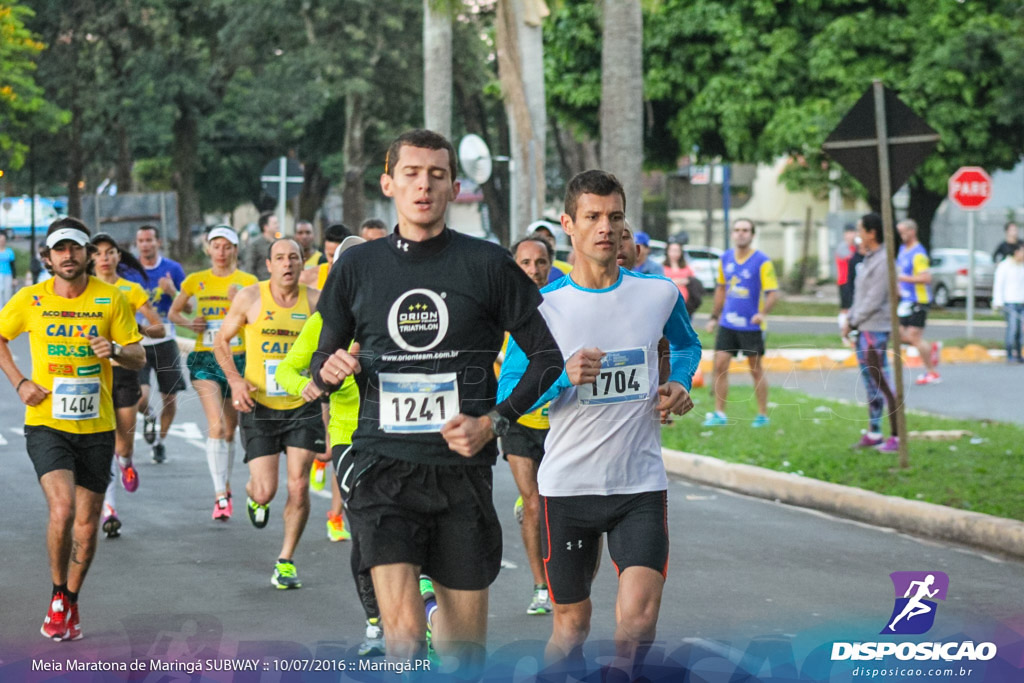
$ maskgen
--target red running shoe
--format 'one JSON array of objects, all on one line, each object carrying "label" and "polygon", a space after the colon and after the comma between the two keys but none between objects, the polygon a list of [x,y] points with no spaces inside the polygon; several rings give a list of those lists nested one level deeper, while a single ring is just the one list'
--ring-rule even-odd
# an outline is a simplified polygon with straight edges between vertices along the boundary
[{"label": "red running shoe", "polygon": [[136,491],[139,485],[139,479],[137,471],[132,463],[125,467],[119,465],[121,472],[121,479],[123,487],[127,492],[132,492]]},{"label": "red running shoe", "polygon": [[67,631],[65,634],[64,640],[80,640],[82,637],[79,616],[78,606],[76,602],[75,604],[70,605],[69,614],[67,621]]},{"label": "red running shoe", "polygon": [[67,598],[63,592],[59,592],[52,597],[49,609],[40,630],[43,636],[56,641],[64,640],[65,636],[68,631],[68,615]]}]

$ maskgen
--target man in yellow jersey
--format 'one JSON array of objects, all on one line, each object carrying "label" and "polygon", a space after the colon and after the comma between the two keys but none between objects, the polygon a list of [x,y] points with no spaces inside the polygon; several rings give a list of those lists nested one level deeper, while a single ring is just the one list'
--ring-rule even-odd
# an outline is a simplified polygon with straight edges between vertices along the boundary
[{"label": "man in yellow jersey", "polygon": [[[227,380],[213,353],[213,345],[232,300],[241,289],[257,282],[256,276],[236,269],[239,237],[229,226],[216,226],[209,232],[207,245],[212,267],[189,275],[183,282],[179,294],[171,306],[169,318],[172,322],[188,327],[197,335],[194,349],[188,356],[186,362],[192,384],[199,396],[208,425],[208,436],[206,446],[208,465],[214,485],[215,503],[211,518],[227,522],[233,512],[230,479],[234,458],[234,437],[238,421],[237,413],[230,401]],[[237,368],[244,368],[245,344],[241,337],[232,335],[227,338]],[[196,316],[190,320],[181,314],[192,297],[196,300]]]},{"label": "man in yellow jersey", "polygon": [[307,264],[300,276],[300,284],[318,289],[322,289],[333,261],[337,248],[345,238],[351,235],[347,227],[340,223],[329,225],[325,232],[324,245],[324,251],[327,261],[312,268]]},{"label": "man in yellow jersey", "polygon": [[302,256],[305,268],[311,268],[326,263],[330,263],[326,259],[324,253],[317,249],[314,243],[315,237],[313,224],[309,221],[304,219],[296,222],[295,227],[295,239],[299,244],[302,251]]},{"label": "man in yellow jersey", "polygon": [[[215,343],[215,354],[231,388],[232,404],[241,414],[240,421],[250,475],[247,506],[250,520],[257,529],[265,527],[269,519],[269,504],[277,492],[280,452],[285,451],[287,458],[287,497],[284,509],[284,541],[270,583],[280,589],[301,588],[301,583],[296,572],[293,555],[309,515],[308,475],[315,453],[322,451],[326,442],[319,401],[290,395],[276,383],[276,370],[317,305],[319,291],[298,283],[302,265],[300,246],[292,240],[285,238],[272,243],[267,264],[271,279],[245,288],[234,298]],[[246,361],[244,375],[234,366],[229,339],[243,328],[246,344]]]},{"label": "man in yellow jersey", "polygon": [[[516,516],[521,525],[521,533],[534,584],[533,596],[527,611],[527,615],[544,615],[552,612],[542,560],[539,517],[540,505],[537,481],[537,472],[544,453],[544,442],[550,426],[547,415],[548,406],[544,405],[511,424],[506,435],[500,438],[501,451],[508,462],[520,495],[516,503]],[[552,267],[554,251],[550,244],[540,236],[531,235],[516,242],[510,249],[515,261],[539,288],[546,286]]]},{"label": "man in yellow jersey", "polygon": [[[78,219],[64,218],[50,224],[45,243],[55,277],[17,292],[0,313],[0,367],[26,406],[25,423],[26,447],[49,507],[47,542],[53,588],[50,607],[40,630],[45,637],[55,640],[76,640],[82,637],[78,607],[78,596],[96,548],[97,530],[104,492],[110,478],[115,438],[111,359],[130,369],[138,370],[146,362],[139,331],[127,301],[117,288],[87,274],[89,262],[89,231]],[[31,377],[21,372],[12,356],[8,341],[29,330],[32,361]]]}]

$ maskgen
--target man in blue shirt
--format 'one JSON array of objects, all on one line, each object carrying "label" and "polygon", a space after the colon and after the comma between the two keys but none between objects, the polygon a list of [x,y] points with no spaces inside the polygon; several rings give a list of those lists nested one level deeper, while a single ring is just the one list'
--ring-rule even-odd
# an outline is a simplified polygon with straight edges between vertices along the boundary
[{"label": "man in blue shirt", "polygon": [[714,376],[715,412],[707,414],[704,426],[719,426],[728,424],[724,409],[728,394],[728,370],[732,359],[740,350],[746,355],[754,382],[758,413],[751,426],[756,428],[768,425],[767,406],[768,388],[761,361],[765,351],[764,338],[765,319],[778,298],[778,284],[771,260],[765,253],[751,247],[756,229],[752,221],[744,218],[735,221],[731,230],[734,247],[723,254],[719,263],[713,311],[707,326],[708,333],[718,328],[715,345]]},{"label": "man in blue shirt", "polygon": [[634,239],[637,246],[639,255],[636,264],[632,270],[645,274],[664,275],[664,269],[662,265],[655,262],[650,259],[650,237],[646,232],[638,231],[634,235]]},{"label": "man in blue shirt", "polygon": [[[146,354],[146,364],[139,372],[139,379],[142,390],[142,396],[139,403],[139,412],[144,415],[144,439],[153,446],[153,461],[160,464],[166,459],[164,441],[176,414],[176,393],[186,389],[180,366],[180,352],[177,345],[174,326],[167,317],[171,305],[185,276],[182,266],[178,263],[162,256],[159,230],[155,226],[145,225],[136,232],[136,243],[139,259],[145,268],[147,276],[145,280],[132,271],[125,272],[125,278],[139,283],[148,294],[151,303],[159,315],[167,332],[164,338],[157,339],[143,338],[142,344]],[[156,429],[156,416],[150,406],[150,376],[155,370],[158,387],[162,397],[159,432]]]}]

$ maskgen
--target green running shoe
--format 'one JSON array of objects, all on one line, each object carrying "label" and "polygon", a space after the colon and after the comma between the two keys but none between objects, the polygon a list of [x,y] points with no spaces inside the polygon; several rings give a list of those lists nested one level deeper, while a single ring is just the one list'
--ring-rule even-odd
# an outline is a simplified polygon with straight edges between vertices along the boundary
[{"label": "green running shoe", "polygon": [[537,585],[534,589],[533,598],[527,610],[527,615],[545,615],[553,612],[553,608],[550,599],[548,589],[546,585]]},{"label": "green running shoe", "polygon": [[518,523],[522,526],[524,515],[524,502],[522,496],[518,496],[516,500],[514,506],[514,515]]},{"label": "green running shoe", "polygon": [[271,580],[272,585],[283,590],[301,588],[302,584],[297,575],[296,569],[293,562],[289,561],[280,561],[276,563],[274,573]]},{"label": "green running shoe", "polygon": [[267,524],[269,520],[269,504],[263,505],[256,503],[250,496],[247,500],[247,505],[248,515],[253,526],[259,529],[264,528]]}]

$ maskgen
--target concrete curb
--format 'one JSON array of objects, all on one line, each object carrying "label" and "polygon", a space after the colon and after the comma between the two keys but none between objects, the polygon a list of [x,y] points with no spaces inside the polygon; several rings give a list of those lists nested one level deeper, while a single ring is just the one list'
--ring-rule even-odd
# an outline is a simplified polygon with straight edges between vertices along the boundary
[{"label": "concrete curb", "polygon": [[667,471],[696,482],[798,506],[819,510],[839,516],[920,536],[944,540],[1000,554],[1024,558],[1024,522],[876,493],[749,465],[728,463],[711,457],[663,449],[663,457]]}]

